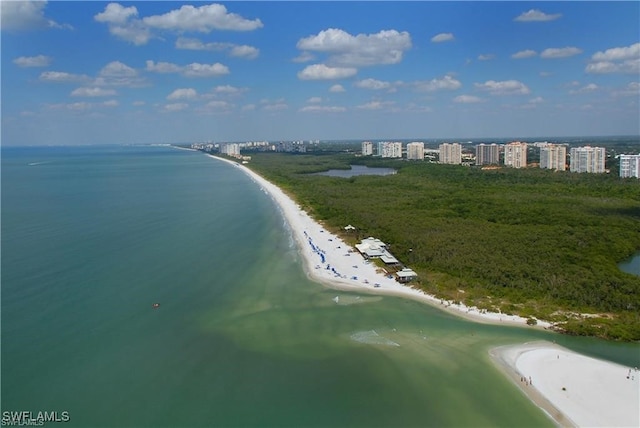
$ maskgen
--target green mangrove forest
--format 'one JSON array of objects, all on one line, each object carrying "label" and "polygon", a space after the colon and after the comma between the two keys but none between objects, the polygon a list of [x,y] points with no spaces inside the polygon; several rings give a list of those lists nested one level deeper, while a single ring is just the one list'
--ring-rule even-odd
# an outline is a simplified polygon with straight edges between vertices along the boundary
[{"label": "green mangrove forest", "polygon": [[[640,277],[623,272],[617,266],[640,249],[640,182],[636,179],[622,179],[612,174],[581,174],[532,168],[522,169],[500,168],[488,170],[475,167],[357,156],[352,153],[317,152],[304,154],[252,153],[249,167],[283,189],[317,220],[352,244],[365,237],[374,236],[390,244],[393,255],[419,274],[419,279],[411,284],[431,294],[488,310],[528,317],[533,325],[539,319],[553,322],[558,330],[571,334],[595,336],[617,340],[640,341]],[[367,175],[343,178],[309,174],[330,169],[348,169],[353,164],[397,169],[397,174],[385,176]],[[349,233],[342,228],[349,223],[357,230]]]}]

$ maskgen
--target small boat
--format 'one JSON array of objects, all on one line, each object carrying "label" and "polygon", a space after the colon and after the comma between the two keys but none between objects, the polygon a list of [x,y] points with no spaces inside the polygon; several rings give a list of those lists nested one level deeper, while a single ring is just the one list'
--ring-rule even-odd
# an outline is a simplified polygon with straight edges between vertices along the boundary
[{"label": "small boat", "polygon": [[152,307],[155,309],[159,307],[161,305],[158,303],[153,303]]}]

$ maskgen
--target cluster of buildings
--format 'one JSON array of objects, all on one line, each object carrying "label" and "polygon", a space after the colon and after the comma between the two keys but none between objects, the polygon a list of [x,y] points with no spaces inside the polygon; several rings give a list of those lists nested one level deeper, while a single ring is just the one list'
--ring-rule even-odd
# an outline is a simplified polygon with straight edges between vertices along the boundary
[{"label": "cluster of buildings", "polygon": [[364,258],[368,260],[374,258],[379,259],[387,266],[395,270],[394,274],[397,281],[405,283],[417,278],[417,274],[412,270],[402,266],[400,262],[389,252],[386,244],[380,240],[372,237],[364,239],[359,243],[355,245],[356,248]]},{"label": "cluster of buildings", "polygon": [[[531,144],[515,141],[504,145],[495,143],[487,144],[483,143],[475,145],[475,155],[468,150],[464,152],[462,143],[441,143],[436,151],[425,148],[424,142],[412,142],[407,144],[404,152],[401,142],[378,142],[376,155],[386,158],[402,158],[405,152],[406,160],[422,160],[429,158],[435,161],[435,157],[430,157],[433,153],[437,154],[437,162],[443,164],[489,166],[493,165],[497,166],[501,164],[508,167],[517,168],[525,168],[533,164],[528,164],[527,155],[531,145],[539,150],[539,168],[560,171],[567,171],[578,173],[606,173],[605,163],[607,156],[605,148],[588,146],[571,148],[568,153],[567,145],[544,142],[538,142]],[[640,155],[620,155],[620,177],[633,177],[640,178]],[[367,156],[374,155],[374,145],[371,141],[362,142],[362,155]],[[567,154],[569,154],[569,161],[567,164]]]}]

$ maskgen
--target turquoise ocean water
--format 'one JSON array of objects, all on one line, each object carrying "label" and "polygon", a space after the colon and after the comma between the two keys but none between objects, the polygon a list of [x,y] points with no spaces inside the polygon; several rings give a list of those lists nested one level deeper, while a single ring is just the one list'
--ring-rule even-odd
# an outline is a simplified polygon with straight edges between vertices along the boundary
[{"label": "turquoise ocean water", "polygon": [[609,343],[595,339],[573,338],[535,330],[470,323],[420,303],[396,298],[358,295],[328,289],[307,279],[290,233],[275,203],[239,170],[198,153],[162,147],[2,148],[2,246],[1,251],[2,411],[69,411],[70,422],[59,426],[137,426],[293,427],[552,426],[551,421],[522,395],[491,363],[487,351],[495,346],[541,339],[553,340],[575,350],[628,365],[640,366],[639,345]]}]

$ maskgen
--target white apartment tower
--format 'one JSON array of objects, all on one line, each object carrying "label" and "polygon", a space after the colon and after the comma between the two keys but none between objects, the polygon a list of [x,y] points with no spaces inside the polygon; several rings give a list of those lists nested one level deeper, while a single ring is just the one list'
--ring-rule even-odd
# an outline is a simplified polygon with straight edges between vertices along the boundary
[{"label": "white apartment tower", "polygon": [[461,145],[458,143],[444,143],[439,145],[439,162],[442,164],[462,164],[461,151]]},{"label": "white apartment tower", "polygon": [[499,164],[499,147],[495,142],[489,145],[482,143],[476,146],[476,165],[484,165]]},{"label": "white apartment tower", "polygon": [[586,147],[579,147],[571,148],[570,155],[570,172],[587,173],[605,173],[605,163],[606,153],[605,148],[585,146]]},{"label": "white apartment tower", "polygon": [[514,168],[525,168],[527,165],[527,144],[522,142],[513,142],[506,145],[505,144],[504,164],[506,166],[510,166]]},{"label": "white apartment tower", "polygon": [[413,142],[407,144],[407,160],[424,160],[424,142]]},{"label": "white apartment tower", "polygon": [[368,141],[364,141],[366,142],[362,142],[362,155],[364,156],[368,156],[373,154],[373,146],[372,142]]},{"label": "white apartment tower", "polygon": [[546,144],[548,145],[540,147],[540,168],[547,169],[551,169],[559,171],[566,171],[566,146],[562,145]]},{"label": "white apartment tower", "polygon": [[402,143],[398,142],[378,142],[378,155],[384,158],[402,158]]},{"label": "white apartment tower", "polygon": [[620,178],[627,178],[631,177],[640,178],[640,154],[632,155],[623,155],[625,154],[619,156],[620,164]]}]

